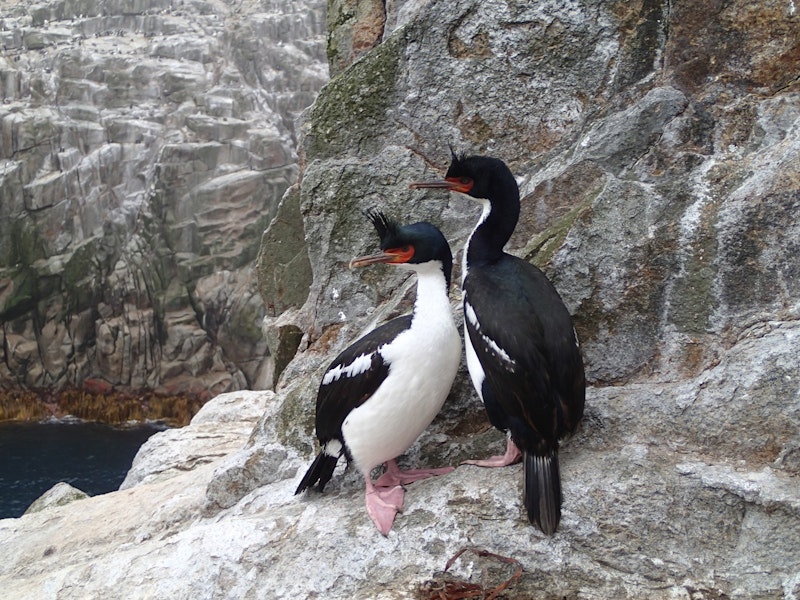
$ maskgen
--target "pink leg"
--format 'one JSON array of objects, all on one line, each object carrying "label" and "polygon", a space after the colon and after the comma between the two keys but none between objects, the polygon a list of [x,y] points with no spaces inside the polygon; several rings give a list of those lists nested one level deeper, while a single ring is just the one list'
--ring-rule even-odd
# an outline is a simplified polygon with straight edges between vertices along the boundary
[{"label": "pink leg", "polygon": [[507,447],[504,455],[497,456],[493,456],[487,459],[481,460],[468,460],[463,462],[462,464],[468,464],[486,467],[502,467],[517,463],[522,459],[522,454],[510,437],[507,439]]},{"label": "pink leg", "polygon": [[391,528],[396,515],[402,508],[404,493],[403,488],[399,486],[389,487],[378,487],[374,486],[370,478],[369,473],[366,476],[366,494],[365,499],[368,513],[378,529],[383,535],[387,535]]},{"label": "pink leg", "polygon": [[436,469],[412,470],[401,471],[394,459],[393,459],[386,462],[386,471],[375,483],[376,486],[381,487],[403,485],[434,476],[442,475],[453,471],[454,467],[447,467]]}]

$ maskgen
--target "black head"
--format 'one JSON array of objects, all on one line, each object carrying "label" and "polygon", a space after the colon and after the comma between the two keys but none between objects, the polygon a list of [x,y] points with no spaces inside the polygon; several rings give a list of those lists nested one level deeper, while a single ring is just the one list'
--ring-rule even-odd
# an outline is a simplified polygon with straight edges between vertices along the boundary
[{"label": "black head", "polygon": [[451,163],[443,180],[412,183],[411,188],[436,188],[459,192],[479,200],[484,206],[484,212],[468,243],[466,259],[468,265],[495,261],[503,255],[503,248],[510,238],[519,219],[520,209],[519,188],[511,172],[503,161],[496,158],[478,155],[470,156],[458,155],[453,152]]},{"label": "black head", "polygon": [[492,157],[476,155],[471,156],[459,155],[452,151],[452,160],[443,180],[411,183],[411,188],[442,188],[466,194],[478,199],[487,199],[492,202],[519,201],[519,189],[512,173],[503,161]]},{"label": "black head", "polygon": [[444,236],[438,228],[427,222],[420,222],[405,226],[401,226],[378,210],[369,210],[365,214],[375,228],[380,238],[381,253],[355,258],[350,263],[351,268],[377,263],[415,265],[438,260],[441,264],[449,288],[452,265],[452,253]]},{"label": "black head", "polygon": [[508,190],[513,189],[518,199],[518,187],[512,173],[503,161],[497,158],[476,155],[472,156],[457,155],[453,153],[452,160],[444,179],[448,181],[457,181],[460,186],[464,188],[464,192],[476,198],[491,199],[499,189]]}]

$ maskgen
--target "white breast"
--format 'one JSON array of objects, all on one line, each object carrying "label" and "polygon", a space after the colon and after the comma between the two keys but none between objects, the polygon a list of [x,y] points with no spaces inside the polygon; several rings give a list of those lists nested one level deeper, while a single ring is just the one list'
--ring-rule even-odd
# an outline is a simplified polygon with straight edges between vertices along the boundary
[{"label": "white breast", "polygon": [[342,426],[344,440],[359,468],[366,474],[376,466],[396,457],[405,452],[436,416],[444,403],[459,365],[461,349],[460,337],[454,324],[441,270],[430,271],[418,270],[417,302],[411,327],[379,351],[389,366],[389,374],[375,394],[361,406],[351,411]]}]

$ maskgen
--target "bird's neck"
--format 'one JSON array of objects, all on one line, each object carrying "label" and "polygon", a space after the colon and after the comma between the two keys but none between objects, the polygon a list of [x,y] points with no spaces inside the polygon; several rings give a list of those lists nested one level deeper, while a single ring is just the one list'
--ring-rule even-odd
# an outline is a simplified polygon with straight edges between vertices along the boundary
[{"label": "bird's neck", "polygon": [[496,201],[482,200],[483,211],[479,220],[467,242],[464,253],[462,273],[465,277],[470,265],[490,263],[499,259],[503,254],[503,248],[510,238],[518,222],[520,206],[517,193],[516,195],[503,202]]},{"label": "bird's neck", "polygon": [[452,322],[452,317],[446,279],[440,265],[434,262],[421,265],[417,268],[417,283],[416,298],[412,321],[412,327],[441,322]]}]

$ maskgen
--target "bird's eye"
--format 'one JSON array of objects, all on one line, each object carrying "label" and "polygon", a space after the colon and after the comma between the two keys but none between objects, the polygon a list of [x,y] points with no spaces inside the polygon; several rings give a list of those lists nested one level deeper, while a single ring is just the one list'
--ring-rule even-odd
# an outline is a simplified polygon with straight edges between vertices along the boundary
[{"label": "bird's eye", "polygon": [[401,251],[404,253],[408,253],[411,250],[411,246],[410,245],[406,245],[401,247]]},{"label": "bird's eye", "polygon": [[459,179],[460,183],[464,185],[468,185],[472,183],[472,182],[471,178],[467,177],[463,177]]}]

